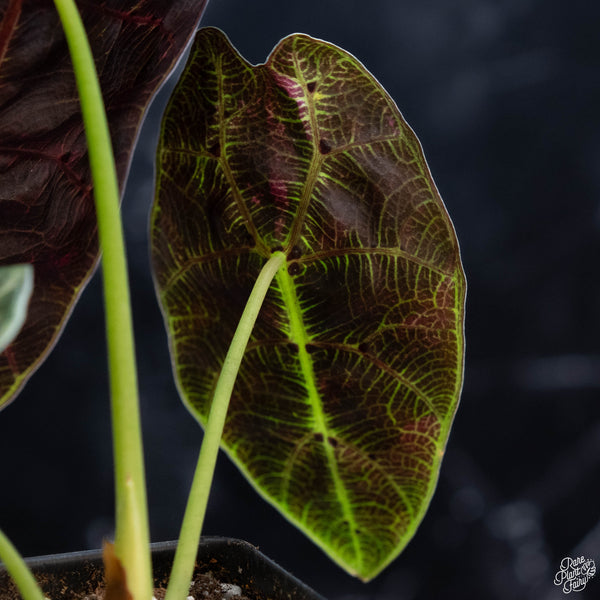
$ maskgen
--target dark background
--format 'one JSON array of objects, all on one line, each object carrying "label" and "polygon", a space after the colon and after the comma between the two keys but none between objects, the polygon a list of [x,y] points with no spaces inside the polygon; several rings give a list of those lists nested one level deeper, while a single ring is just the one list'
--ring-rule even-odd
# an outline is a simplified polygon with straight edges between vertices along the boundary
[{"label": "dark background", "polygon": [[[564,596],[551,582],[562,557],[584,555],[600,564],[600,279],[597,265],[600,254],[600,4],[586,0],[370,0],[304,0],[211,0],[203,24],[221,26],[248,61],[261,63],[280,38],[297,30],[337,43],[358,57],[388,90],[422,142],[431,170],[456,226],[468,280],[466,373],[464,391],[434,499],[424,522],[404,553],[371,584],[362,584],[342,572],[258,496],[224,457],[220,460],[205,532],[248,539],[331,600],[531,599],[548,600]],[[0,414],[0,524],[26,556],[97,547],[111,530],[113,497],[101,290],[97,275],[82,297],[56,349],[15,402]],[[157,123],[169,92],[165,89],[152,106],[134,161],[123,207],[129,246],[149,482],[153,541],[176,538],[202,432],[180,403],[172,380],[166,340],[148,269],[147,218],[152,196],[153,156]],[[577,597],[581,600],[600,595],[599,574]]]}]

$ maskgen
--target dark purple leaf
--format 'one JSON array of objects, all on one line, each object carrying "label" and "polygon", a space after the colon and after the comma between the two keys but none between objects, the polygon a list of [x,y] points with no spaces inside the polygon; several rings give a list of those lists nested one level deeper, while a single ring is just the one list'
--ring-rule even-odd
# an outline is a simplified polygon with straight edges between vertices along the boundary
[{"label": "dark purple leaf", "polygon": [[[83,126],[70,58],[54,4],[49,1],[0,0],[0,264],[33,263],[35,270],[35,287],[26,323],[20,335],[0,356],[0,406],[11,400],[47,354],[56,340],[74,304],[94,269],[98,258],[95,213]],[[105,100],[121,189],[125,181],[132,151],[145,109],[193,34],[207,0],[141,1],[110,0],[104,2],[78,1],[90,40]]]}]

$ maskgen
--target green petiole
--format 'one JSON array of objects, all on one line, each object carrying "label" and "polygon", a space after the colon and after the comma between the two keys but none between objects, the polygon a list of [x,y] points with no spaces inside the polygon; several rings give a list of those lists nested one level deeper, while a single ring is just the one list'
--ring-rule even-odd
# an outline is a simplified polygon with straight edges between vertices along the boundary
[{"label": "green petiole", "polygon": [[265,297],[273,279],[281,267],[285,265],[286,257],[283,252],[274,252],[262,269],[251,292],[231,343],[216,385],[185,513],[165,600],[182,600],[187,597],[193,570],[220,444],[233,388],[247,344]]},{"label": "green petiole", "polygon": [[30,570],[24,560],[10,541],[0,529],[0,559],[15,582],[20,593],[24,600],[45,600],[43,593]]},{"label": "green petiole", "polygon": [[115,550],[126,572],[128,588],[135,600],[150,600],[153,586],[149,543],[149,531],[135,357],[127,268],[119,202],[119,192],[111,141],[102,97],[94,62],[82,21],[73,0],[55,0],[68,43],[79,93],[92,173],[102,260],[110,382],[115,472],[116,506],[116,531]]}]

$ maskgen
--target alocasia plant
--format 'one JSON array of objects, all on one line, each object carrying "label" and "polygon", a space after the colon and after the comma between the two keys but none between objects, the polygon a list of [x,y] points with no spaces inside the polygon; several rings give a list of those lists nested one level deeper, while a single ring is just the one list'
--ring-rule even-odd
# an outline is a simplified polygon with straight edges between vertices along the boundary
[{"label": "alocasia plant", "polygon": [[198,33],[190,59],[165,113],[158,153],[157,197],[152,216],[152,251],[156,280],[169,332],[177,380],[184,400],[201,422],[206,422],[214,387],[238,321],[257,276],[268,259],[282,252],[287,259],[277,270],[245,353],[231,401],[223,441],[228,454],[260,492],[348,571],[368,581],[401,552],[422,519],[433,492],[462,383],[464,280],[455,233],[426,165],[419,143],[384,90],[357,60],[339,48],[301,34],[288,37],[277,46],[265,64],[253,67],[239,56],[219,30],[208,28]]},{"label": "alocasia plant", "polygon": [[[282,40],[264,65],[253,67],[238,56],[221,32],[209,28],[198,33],[190,61],[166,111],[158,154],[157,198],[152,215],[152,255],[156,282],[169,331],[176,376],[184,401],[207,429],[181,538],[187,565],[176,569],[166,597],[176,598],[186,591],[221,433],[227,452],[260,492],[344,568],[367,581],[402,551],[420,523],[433,493],[462,382],[465,283],[454,230],[428,170],[419,143],[388,95],[356,59],[335,46],[299,34]],[[29,13],[21,0],[0,4],[1,101],[0,262],[35,264],[36,286],[24,331],[5,351],[0,364],[1,403],[11,398],[52,344],[97,259],[96,226],[82,125],[62,39],[56,33],[58,20],[46,8]],[[171,3],[168,8],[143,1],[129,7],[116,0],[112,3],[83,3],[117,156],[101,159],[108,168],[114,162],[121,188],[144,107],[184,44],[206,1]],[[115,220],[106,220],[96,164],[93,168],[98,222],[103,245],[108,317],[119,302],[109,297],[119,286],[109,271],[125,273],[123,249],[108,238],[119,237],[117,177],[112,194]],[[82,51],[82,33],[68,32],[76,20],[72,0],[55,0],[68,36],[80,91],[94,79],[91,56]],[[146,572],[136,564],[141,536],[128,550],[128,561],[120,554],[133,598],[147,597]],[[128,415],[137,422],[136,401],[120,404],[112,388],[114,413],[129,411],[113,421],[116,440],[124,438]],[[103,113],[99,90],[93,99],[81,93],[89,143],[96,113]],[[116,487],[125,495],[138,493],[139,484],[117,465]],[[132,504],[130,530],[144,525],[144,500]],[[17,564],[20,558],[0,531],[0,550]],[[111,383],[121,355],[112,351],[110,330]],[[134,366],[126,376],[136,398]],[[41,59],[49,54],[48,71],[40,69]]]}]

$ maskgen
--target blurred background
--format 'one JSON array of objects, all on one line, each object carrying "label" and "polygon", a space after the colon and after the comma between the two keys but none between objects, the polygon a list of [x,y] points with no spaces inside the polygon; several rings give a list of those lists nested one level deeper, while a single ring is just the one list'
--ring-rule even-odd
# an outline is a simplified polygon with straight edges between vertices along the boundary
[{"label": "blurred background", "polygon": [[[583,555],[600,563],[600,280],[597,263],[600,256],[600,4],[583,0],[370,0],[306,0],[297,3],[274,0],[210,0],[203,24],[221,27],[248,61],[261,63],[281,37],[299,31],[336,43],[357,56],[389,92],[420,139],[434,177],[457,230],[468,281],[466,368],[464,390],[434,499],[425,520],[404,553],[372,583],[364,584],[346,575],[263,501],[225,457],[220,458],[205,533],[246,539],[331,600],[533,599],[550,600],[564,597],[552,581],[563,557]],[[94,548],[112,531],[113,488],[101,291],[96,275],[78,304],[54,352],[14,403],[0,413],[0,514],[3,528],[26,556]],[[148,214],[153,192],[153,157],[159,119],[172,86],[167,84],[152,106],[142,132],[123,204],[129,253],[143,408],[153,542],[176,538],[201,439],[201,431],[179,401],[172,378],[165,335],[150,276],[147,245]],[[600,596],[599,574],[578,595],[579,600]]]}]

